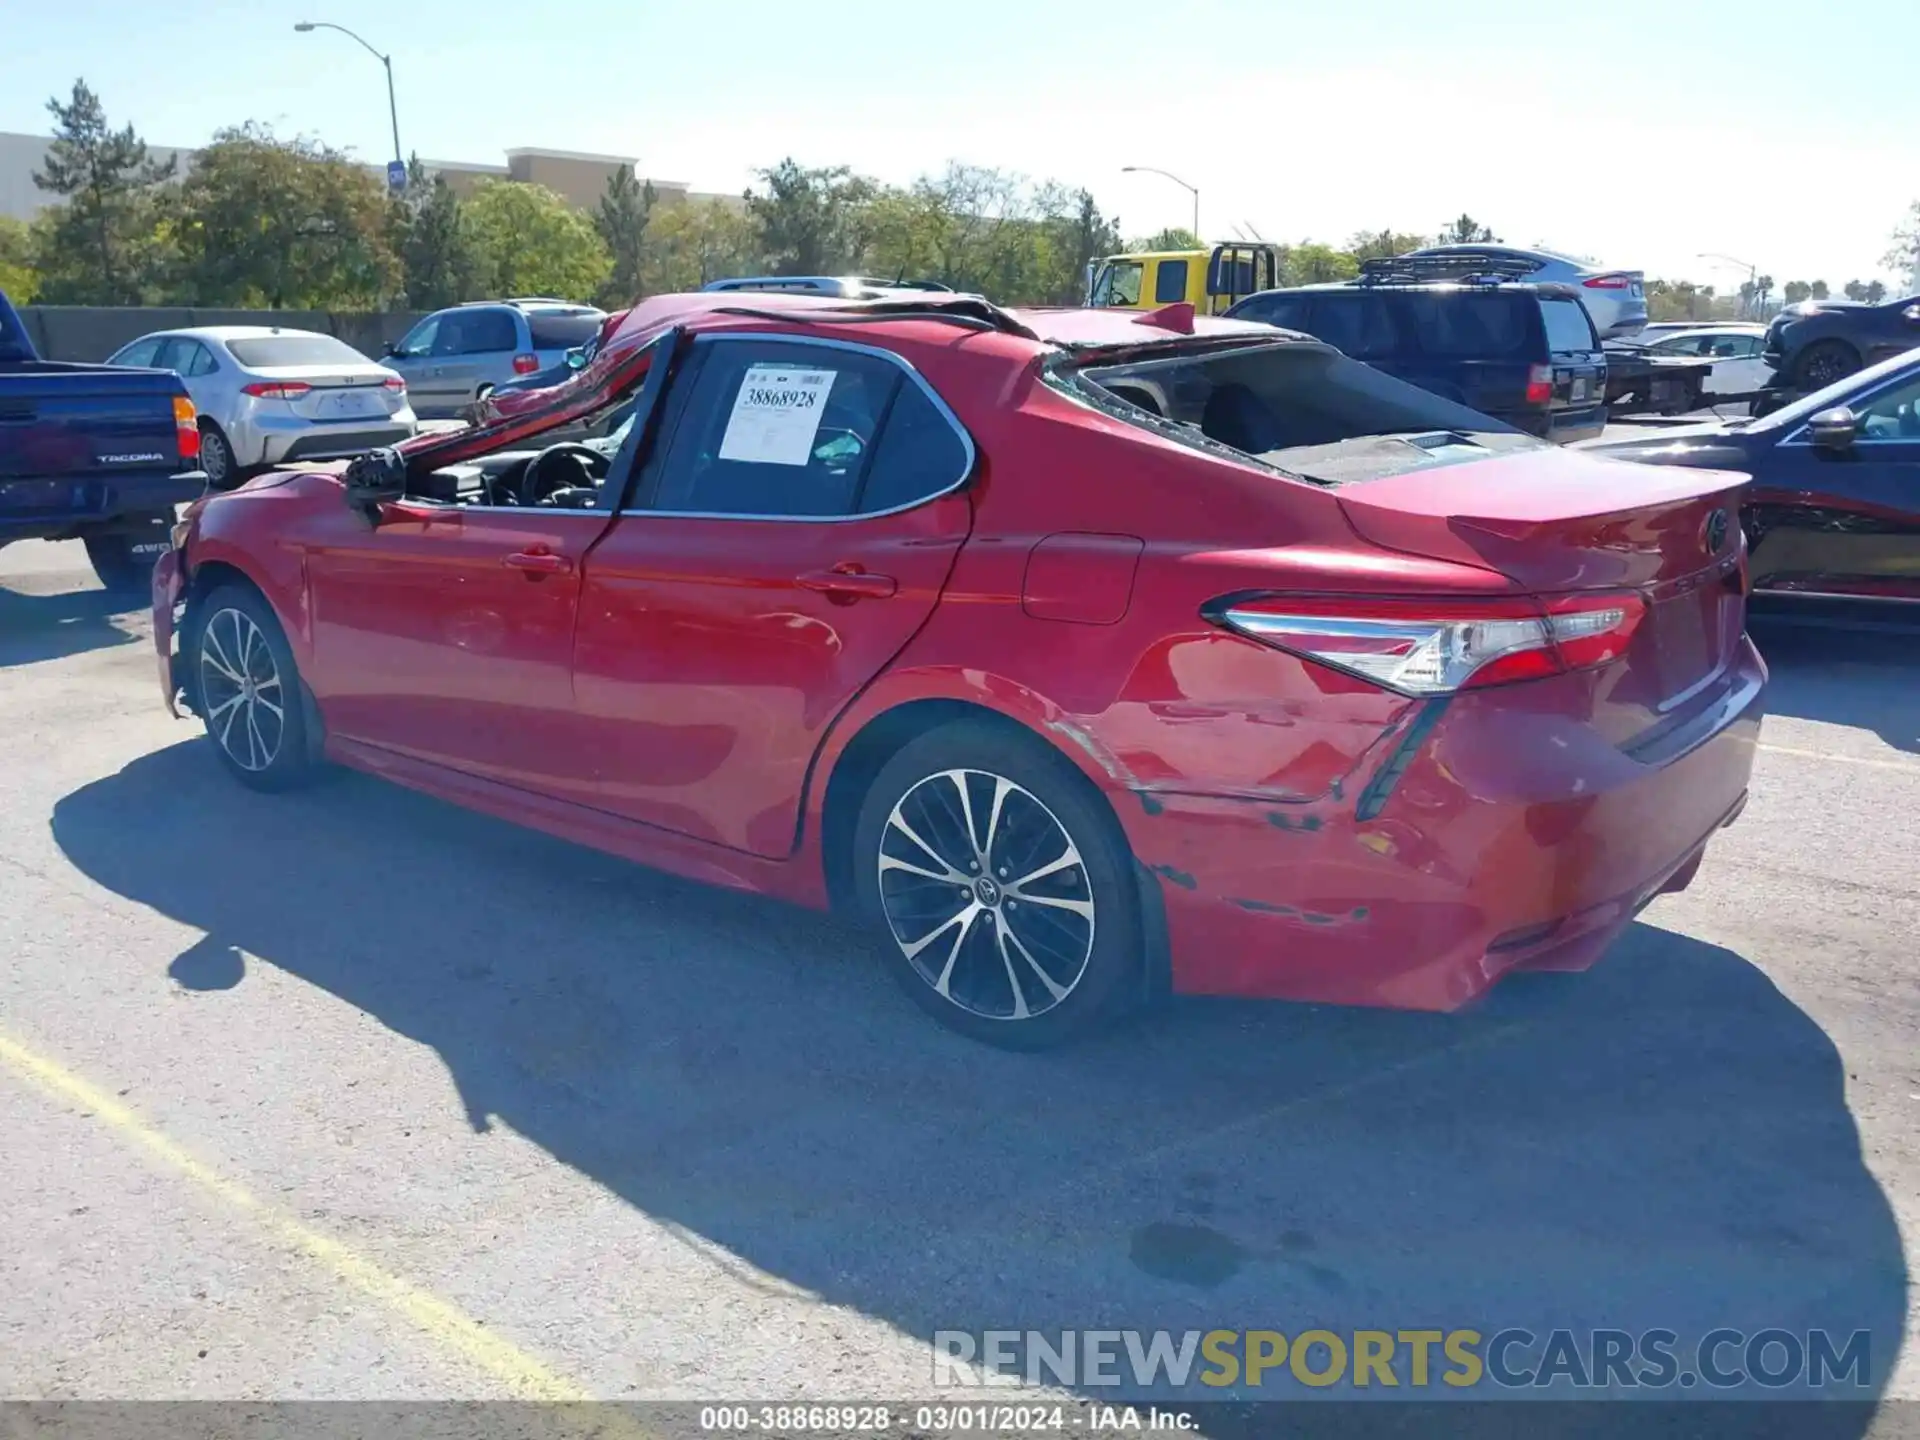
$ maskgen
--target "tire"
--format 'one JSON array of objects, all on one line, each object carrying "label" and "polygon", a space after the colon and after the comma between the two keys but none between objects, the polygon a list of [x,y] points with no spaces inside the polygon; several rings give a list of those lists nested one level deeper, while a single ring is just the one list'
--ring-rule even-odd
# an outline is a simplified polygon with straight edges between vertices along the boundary
[{"label": "tire", "polygon": [[242,478],[239,466],[230,442],[218,425],[203,418],[200,422],[201,438],[200,467],[207,476],[209,488],[215,490],[229,489],[239,484]]},{"label": "tire", "polygon": [[189,683],[212,746],[225,768],[243,784],[260,791],[282,791],[310,781],[320,769],[310,751],[304,690],[285,634],[264,598],[248,585],[220,585],[194,608],[195,617],[185,652],[189,659]]},{"label": "tire", "polygon": [[143,597],[150,595],[154,565],[170,546],[170,530],[174,517],[170,514],[130,517],[112,530],[84,537],[83,541],[92,567],[106,590],[118,596]]},{"label": "tire", "polygon": [[1809,345],[1796,360],[1794,370],[1796,387],[1807,392],[1822,389],[1861,368],[1860,356],[1849,346],[1838,340],[1826,340]]},{"label": "tire", "polygon": [[878,930],[889,970],[913,999],[943,1024],[980,1041],[1008,1049],[1037,1050],[1065,1044],[1115,1017],[1140,991],[1144,951],[1130,850],[1102,797],[1068,762],[1040,742],[995,722],[959,719],[924,733],[907,743],[874,777],[855,825],[853,861],[861,906]]}]

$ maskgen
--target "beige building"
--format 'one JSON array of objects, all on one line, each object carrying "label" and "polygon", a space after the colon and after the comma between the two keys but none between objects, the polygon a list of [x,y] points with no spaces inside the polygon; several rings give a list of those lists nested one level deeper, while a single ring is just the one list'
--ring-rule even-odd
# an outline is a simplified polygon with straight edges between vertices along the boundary
[{"label": "beige building", "polygon": [[[457,193],[469,193],[478,180],[490,178],[538,184],[553,190],[581,209],[593,208],[611,176],[621,169],[633,170],[637,161],[629,157],[536,148],[508,149],[505,165],[494,165],[456,161],[423,161],[428,170],[447,179]],[[0,132],[0,214],[28,220],[53,198],[38,189],[32,177],[44,164],[50,137]],[[733,204],[741,203],[738,195],[716,195],[692,191],[686,182],[638,177],[654,186],[659,202],[674,203],[694,199],[714,199]],[[190,164],[193,151],[152,145],[149,152],[159,161],[177,155],[182,166]],[[384,177],[385,165],[374,165],[367,168]]]}]

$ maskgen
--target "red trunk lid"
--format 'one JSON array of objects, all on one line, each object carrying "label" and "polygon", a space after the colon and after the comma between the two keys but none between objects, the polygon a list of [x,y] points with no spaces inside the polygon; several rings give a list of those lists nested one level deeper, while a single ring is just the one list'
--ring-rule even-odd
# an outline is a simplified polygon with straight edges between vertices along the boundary
[{"label": "red trunk lid", "polygon": [[1600,589],[1637,590],[1647,602],[1648,611],[1621,660],[1591,675],[1593,722],[1623,744],[1703,692],[1732,656],[1744,626],[1744,583],[1738,515],[1739,491],[1749,477],[1733,472],[1636,465],[1563,450],[1531,450],[1503,457],[1396,475],[1343,487],[1337,500],[1362,537],[1389,549],[1492,569],[1536,595]]}]

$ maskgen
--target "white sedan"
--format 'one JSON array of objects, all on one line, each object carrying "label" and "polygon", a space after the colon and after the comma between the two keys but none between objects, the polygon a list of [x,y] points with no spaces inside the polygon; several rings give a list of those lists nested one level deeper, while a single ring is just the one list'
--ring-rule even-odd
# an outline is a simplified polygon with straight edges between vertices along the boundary
[{"label": "white sedan", "polygon": [[1663,335],[1645,348],[1650,355],[1711,358],[1714,362],[1702,387],[1708,398],[1750,396],[1766,387],[1773,370],[1762,355],[1765,331],[1750,325],[1732,324],[1719,326],[1707,325]]},{"label": "white sedan", "polygon": [[109,364],[169,369],[179,374],[200,416],[202,466],[214,488],[227,488],[259,468],[295,461],[346,457],[412,437],[419,428],[402,378],[335,337],[305,330],[251,326],[218,326],[155,332],[132,342],[110,357]]}]

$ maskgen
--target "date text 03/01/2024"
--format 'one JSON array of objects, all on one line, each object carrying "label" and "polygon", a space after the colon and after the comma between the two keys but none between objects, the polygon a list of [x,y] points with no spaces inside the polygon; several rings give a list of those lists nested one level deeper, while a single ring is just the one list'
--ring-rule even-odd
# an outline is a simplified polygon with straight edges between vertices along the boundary
[{"label": "date text 03/01/2024", "polygon": [[883,1435],[894,1431],[999,1435],[1062,1433],[1097,1435],[1143,1432],[1188,1433],[1197,1430],[1198,1420],[1187,1411],[1148,1405],[1102,1404],[1083,1406],[958,1402],[894,1406],[863,1404],[712,1405],[700,1408],[699,1430],[712,1435]]}]

